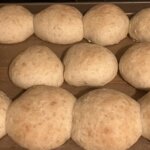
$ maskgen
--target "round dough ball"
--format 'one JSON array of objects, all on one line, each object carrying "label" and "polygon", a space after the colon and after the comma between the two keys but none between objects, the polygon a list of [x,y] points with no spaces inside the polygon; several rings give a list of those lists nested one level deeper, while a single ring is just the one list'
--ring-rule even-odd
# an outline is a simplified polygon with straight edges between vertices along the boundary
[{"label": "round dough ball", "polygon": [[141,115],[142,125],[143,129],[142,136],[150,140],[150,92],[149,92],[139,100],[139,102],[141,106]]},{"label": "round dough ball", "polygon": [[41,46],[37,45],[36,46],[32,46],[27,49],[23,52],[18,55],[12,62],[9,68],[9,74],[10,78],[14,84],[22,88],[28,88],[34,85],[42,85],[57,86],[61,86],[63,82],[63,66],[60,60],[55,54],[55,53],[45,46]]},{"label": "round dough ball", "polygon": [[72,136],[73,140],[82,147],[87,150],[125,150],[132,146],[138,139],[141,135],[142,130],[140,116],[140,107],[138,103],[128,96],[118,91],[110,89],[98,89],[90,92],[81,97],[77,102],[74,109],[73,123]]},{"label": "round dough ball", "polygon": [[0,91],[0,138],[1,138],[6,135],[6,126],[5,128],[6,120],[6,114],[9,106],[11,102],[11,101],[6,95],[4,92]]},{"label": "round dough ball", "polygon": [[71,47],[67,53],[64,59],[65,70],[64,73],[64,77],[67,83],[68,83],[75,86],[82,86],[86,85],[91,86],[102,86],[106,84],[112,80],[116,75],[118,70],[118,65],[117,60],[113,53],[106,48],[95,44],[84,43],[80,43]]},{"label": "round dough ball", "polygon": [[21,42],[25,40],[32,35],[34,31],[33,26],[33,13],[32,15],[30,11],[25,8],[21,6],[17,5],[9,5],[1,8],[0,9],[0,43],[9,44]]},{"label": "round dough ball", "polygon": [[121,58],[119,65],[119,69],[121,74],[123,78],[133,86],[140,89],[149,89],[150,87],[150,43],[139,43],[130,47],[124,54]]},{"label": "round dough ball", "polygon": [[129,32],[130,36],[137,41],[146,42],[150,42],[150,29],[149,31],[150,23],[150,8],[145,8],[147,9],[144,9],[139,12],[134,16],[132,17],[130,21]]},{"label": "round dough ball", "polygon": [[10,137],[17,143],[21,146],[28,149],[33,150],[49,150],[58,147],[66,142],[70,138],[72,125],[72,114],[73,108],[75,101],[75,97],[70,93],[64,89],[56,87],[40,86],[36,86],[29,89],[22,95],[13,102],[9,109],[7,114],[6,125],[7,132]]},{"label": "round dough ball", "polygon": [[126,14],[120,8],[113,4],[101,4],[93,7],[85,14],[83,18],[84,32],[84,37],[88,40],[93,42],[104,46],[107,45],[111,45],[119,43],[120,41],[126,37],[128,33],[129,21],[129,20]]},{"label": "round dough ball", "polygon": [[83,29],[82,14],[74,7],[66,5],[55,4],[42,11],[36,15],[35,14],[34,21],[34,30],[36,35],[43,40],[54,43],[59,44],[69,44],[77,42],[82,40],[83,38]]}]

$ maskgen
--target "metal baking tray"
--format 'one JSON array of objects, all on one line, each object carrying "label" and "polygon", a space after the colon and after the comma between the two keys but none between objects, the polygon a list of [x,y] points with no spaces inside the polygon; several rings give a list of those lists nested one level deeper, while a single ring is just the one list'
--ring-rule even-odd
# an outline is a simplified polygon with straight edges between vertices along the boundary
[{"label": "metal baking tray", "polygon": [[[41,40],[34,35],[30,37],[30,38],[23,42],[16,44],[7,45],[3,44],[0,44],[0,89],[7,93],[10,98],[14,99],[23,92],[23,90],[13,85],[9,79],[8,74],[8,67],[12,59],[20,52],[24,50],[28,47],[32,45],[41,44],[45,45],[49,47],[62,59],[64,52],[72,45],[58,45],[46,42]],[[111,88],[116,89],[123,92],[137,100],[141,97],[147,92],[139,90],[138,90],[131,86],[122,79],[118,72],[118,74],[114,80],[103,87],[107,87]],[[140,10],[144,8],[150,7],[150,2],[112,2],[110,3],[114,3],[122,8],[129,16],[130,17],[134,14]],[[123,40],[118,44],[112,46],[108,46],[108,47],[116,56],[119,61],[120,57],[128,47],[134,43],[134,41],[128,37],[127,38]],[[16,144],[7,136],[6,136],[0,140],[0,150],[23,150],[23,148],[22,148]],[[77,97],[81,96],[84,93],[95,88],[87,87],[76,87],[70,86],[65,83],[64,83],[62,87],[65,88],[71,92]],[[20,5],[22,5],[29,9],[31,12],[36,13],[54,3],[23,3]],[[150,150],[150,142],[145,139],[141,137],[137,143],[130,148],[130,150]],[[96,4],[98,4],[98,3],[91,3],[87,2],[89,3],[65,3],[76,7],[83,13],[84,13],[90,8]],[[56,150],[83,150],[71,140],[70,140]],[[8,4],[0,4],[0,6],[6,5]],[[99,2],[99,3],[100,4],[105,2]]]}]

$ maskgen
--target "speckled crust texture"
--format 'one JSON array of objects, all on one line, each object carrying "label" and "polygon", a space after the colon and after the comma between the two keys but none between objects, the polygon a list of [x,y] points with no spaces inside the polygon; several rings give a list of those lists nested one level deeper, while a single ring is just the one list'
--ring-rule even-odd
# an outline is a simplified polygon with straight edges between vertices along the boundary
[{"label": "speckled crust texture", "polygon": [[70,44],[76,42],[77,42],[83,39],[83,29],[82,14],[74,7],[66,5],[55,4],[42,11],[36,15],[35,14],[34,21],[34,26],[35,34],[40,38],[43,40],[54,43],[59,44]]},{"label": "speckled crust texture", "polygon": [[84,33],[84,37],[88,40],[93,42],[104,46],[107,45],[111,45],[119,43],[119,42],[127,36],[128,32],[129,24],[129,20],[127,16],[118,6],[111,4],[99,4],[101,5],[97,5],[92,8],[84,15],[83,19]]},{"label": "speckled crust texture", "polygon": [[121,58],[119,65],[119,69],[121,74],[123,78],[133,86],[137,88],[144,89],[150,89],[150,68],[149,70],[150,64],[150,43],[139,43],[132,46],[125,52]]},{"label": "speckled crust texture", "polygon": [[9,75],[14,84],[22,88],[26,88],[30,87],[34,85],[42,85],[57,86],[61,86],[61,85],[63,82],[63,66],[60,60],[55,54],[54,52],[47,47],[45,46],[36,45],[30,47],[26,50],[18,55],[12,62],[9,68]]},{"label": "speckled crust texture", "polygon": [[74,109],[73,122],[72,137],[74,141],[82,147],[87,150],[126,150],[136,142],[141,135],[142,131],[140,116],[140,107],[138,103],[128,96],[118,91],[110,89],[98,89],[90,92],[81,97],[77,102]]},{"label": "speckled crust texture", "polygon": [[142,136],[150,140],[150,92],[149,92],[144,96],[143,96],[139,101],[141,108],[141,118],[143,130],[142,132]]},{"label": "speckled crust texture", "polygon": [[82,86],[86,85],[93,86],[102,86],[106,84],[112,80],[116,75],[118,70],[118,63],[116,58],[113,53],[106,48],[95,44],[84,43],[80,43],[71,47],[68,51],[63,61],[65,66],[64,77],[67,83],[68,83],[75,86]]},{"label": "speckled crust texture", "polygon": [[1,138],[6,135],[6,129],[5,125],[6,121],[6,114],[9,106],[11,102],[11,101],[4,92],[0,91],[0,138]]},{"label": "speckled crust texture", "polygon": [[7,114],[6,125],[7,131],[9,136],[17,143],[21,146],[28,149],[33,150],[48,150],[53,149],[61,145],[67,141],[70,138],[72,125],[72,112],[75,101],[75,97],[70,93],[64,89],[55,87],[41,86],[36,86],[29,89],[22,95],[13,102],[9,109]]},{"label": "speckled crust texture", "polygon": [[150,42],[150,29],[149,31],[150,23],[150,8],[145,8],[147,9],[144,9],[139,12],[134,16],[131,18],[129,28],[129,33],[131,37],[137,41],[144,42]]},{"label": "speckled crust texture", "polygon": [[21,6],[17,5],[10,5],[0,8],[0,43],[10,44],[15,43],[21,42],[25,40],[30,36],[32,35],[34,31],[33,28],[33,14],[31,13],[25,8]]}]

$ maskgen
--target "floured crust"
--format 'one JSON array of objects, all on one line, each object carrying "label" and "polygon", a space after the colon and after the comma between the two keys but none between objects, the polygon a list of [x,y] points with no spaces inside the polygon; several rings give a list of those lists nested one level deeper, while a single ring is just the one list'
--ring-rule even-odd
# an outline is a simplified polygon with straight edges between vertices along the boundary
[{"label": "floured crust", "polygon": [[66,54],[63,61],[65,66],[64,77],[67,83],[68,83],[75,86],[86,86],[84,85],[93,86],[102,86],[106,84],[112,80],[116,75],[118,70],[118,63],[116,58],[113,53],[106,48],[95,44],[84,43],[80,43],[71,47]]},{"label": "floured crust", "polygon": [[23,52],[18,55],[12,62],[9,68],[9,75],[14,84],[22,88],[26,88],[30,87],[34,85],[42,85],[57,86],[61,86],[63,82],[63,66],[60,60],[55,54],[52,50],[45,46],[36,45],[30,47]]},{"label": "floured crust", "polygon": [[117,6],[113,4],[99,4],[101,5],[97,5],[92,8],[85,14],[83,18],[84,32],[84,37],[88,40],[93,42],[94,43],[99,44],[104,46],[107,45],[111,45],[119,43],[120,41],[126,37],[128,33],[129,21],[129,20],[126,14]]},{"label": "floured crust", "polygon": [[140,107],[138,103],[128,96],[118,91],[113,90],[109,89],[98,89],[90,92],[80,97],[77,102],[74,109],[73,123],[72,136],[73,140],[82,147],[87,150],[125,150],[132,146],[138,139],[141,135],[142,131],[140,115]]},{"label": "floured crust", "polygon": [[28,149],[35,150],[46,150],[53,149],[65,143],[70,137],[72,125],[72,112],[75,101],[75,97],[70,93],[64,89],[55,87],[41,86],[36,86],[29,89],[18,98],[12,104],[8,110],[6,127],[9,136],[17,143],[21,146]]},{"label": "floured crust", "polygon": [[74,7],[68,5],[56,4],[47,8],[36,15],[35,14],[34,21],[34,26],[35,34],[40,38],[43,40],[54,43],[59,44],[69,44],[77,42],[82,40],[83,38],[83,29],[82,14]]},{"label": "floured crust", "polygon": [[28,10],[25,8],[19,5],[10,5],[0,8],[0,43],[10,44],[15,43],[21,42],[25,40],[32,35],[34,31],[33,26],[33,14]]}]

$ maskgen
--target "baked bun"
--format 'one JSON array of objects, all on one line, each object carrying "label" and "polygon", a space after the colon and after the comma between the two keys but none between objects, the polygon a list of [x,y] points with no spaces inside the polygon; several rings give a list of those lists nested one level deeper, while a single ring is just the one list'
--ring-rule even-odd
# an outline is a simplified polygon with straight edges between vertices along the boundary
[{"label": "baked bun", "polygon": [[9,44],[11,44],[21,42],[25,40],[32,35],[34,31],[33,28],[33,15],[30,11],[25,8],[19,5],[8,5],[1,8],[0,9],[0,43]]},{"label": "baked bun", "polygon": [[142,125],[143,129],[142,136],[150,140],[150,92],[147,93],[147,94],[142,97],[139,101],[139,102],[141,106],[141,117]]},{"label": "baked bun", "polygon": [[0,138],[1,138],[6,135],[6,126],[5,128],[6,124],[5,126],[6,120],[6,114],[9,106],[11,102],[11,101],[6,95],[4,92],[0,91]]},{"label": "baked bun", "polygon": [[64,59],[64,67],[65,65],[64,77],[67,83],[68,83],[75,86],[86,86],[84,85],[93,86],[102,86],[106,84],[112,80],[116,75],[118,70],[118,65],[117,60],[113,53],[106,48],[99,45],[86,43],[80,43],[71,47],[68,51]]},{"label": "baked bun", "polygon": [[129,32],[130,36],[137,41],[144,42],[150,42],[150,29],[149,31],[150,23],[150,8],[145,8],[147,9],[144,9],[139,12],[134,16],[132,17],[130,21]]},{"label": "baked bun", "polygon": [[35,34],[40,38],[45,41],[46,41],[58,44],[69,44],[77,42],[83,39],[83,29],[82,14],[74,7],[68,5],[56,4],[55,4],[42,11],[36,15],[35,14],[34,21],[34,26]]},{"label": "baked bun", "polygon": [[127,16],[123,10],[122,10],[117,6],[113,4],[100,4],[93,7],[85,14],[83,18],[84,32],[84,37],[89,41],[93,41],[91,42],[96,43],[104,46],[107,45],[111,45],[119,43],[120,41],[126,37],[128,33],[129,21],[128,17]]},{"label": "baked bun", "polygon": [[75,97],[70,93],[64,89],[56,87],[42,86],[36,86],[29,89],[13,102],[9,109],[7,114],[6,127],[9,136],[17,143],[21,146],[28,149],[33,150],[49,150],[58,147],[66,142],[70,138],[72,125],[72,112],[75,101]]},{"label": "baked bun", "polygon": [[132,146],[138,139],[141,135],[142,131],[140,116],[140,107],[138,103],[128,96],[118,91],[110,89],[98,89],[90,92],[82,96],[77,102],[74,109],[73,123],[72,136],[73,140],[82,147],[87,150],[125,150]]},{"label": "baked bun", "polygon": [[61,86],[63,82],[63,66],[60,60],[55,54],[52,50],[45,46],[41,46],[37,45],[36,46],[32,46],[27,49],[18,55],[12,62],[9,68],[9,74],[10,78],[14,84],[18,86],[18,87],[25,88],[25,89],[30,87],[34,85],[42,85],[57,86]]},{"label": "baked bun", "polygon": [[121,74],[123,78],[133,86],[140,89],[150,89],[150,43],[139,43],[132,46],[125,52],[121,58],[119,65],[119,69]]}]

